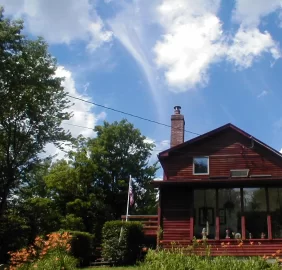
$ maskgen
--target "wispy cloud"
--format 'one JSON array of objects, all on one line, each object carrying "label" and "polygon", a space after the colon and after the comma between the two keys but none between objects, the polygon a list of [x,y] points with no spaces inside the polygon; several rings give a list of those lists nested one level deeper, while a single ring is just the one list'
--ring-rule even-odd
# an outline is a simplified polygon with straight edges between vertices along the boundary
[{"label": "wispy cloud", "polygon": [[267,95],[268,95],[269,92],[265,90],[264,90],[258,95],[257,96],[258,100],[259,99]]},{"label": "wispy cloud", "polygon": [[[262,18],[277,10],[281,1],[267,1],[261,0],[254,4],[245,4],[250,1],[236,0],[233,12],[233,20],[237,29],[233,37],[223,31],[222,22],[218,16],[221,0],[159,0],[143,1],[135,0],[130,4],[125,4],[120,12],[110,23],[113,33],[131,54],[140,66],[146,76],[156,103],[158,103],[159,94],[156,77],[163,77],[167,84],[167,88],[175,92],[183,92],[204,87],[209,83],[209,71],[212,65],[220,61],[229,61],[239,69],[245,69],[251,67],[256,60],[267,52],[275,61],[281,57],[279,46],[273,39],[269,32],[261,32],[258,27]],[[162,31],[153,31],[152,24],[159,27]],[[158,68],[158,72],[154,69],[155,64]],[[151,36],[155,36],[152,44]],[[148,16],[143,16],[144,10]]]},{"label": "wispy cloud", "polygon": [[220,104],[220,106],[222,110],[227,117],[229,122],[234,123],[236,122],[236,119],[235,118],[230,112],[227,108],[227,107],[222,104]]},{"label": "wispy cloud", "polygon": [[274,124],[274,128],[277,130],[281,130],[282,128],[282,118],[278,119]]},{"label": "wispy cloud", "polygon": [[[124,4],[123,9],[116,17],[108,21],[108,23],[113,31],[114,35],[127,50],[132,56],[139,65],[144,74],[155,102],[158,113],[160,119],[163,115],[163,101],[159,92],[158,80],[158,76],[152,63],[152,54],[151,50],[146,41],[149,37],[147,36],[151,34],[147,31],[148,21],[147,24],[144,20],[144,15],[141,10],[144,6],[148,8],[143,2],[139,4],[139,1],[134,1],[130,4]],[[144,2],[149,3],[148,0]]]}]

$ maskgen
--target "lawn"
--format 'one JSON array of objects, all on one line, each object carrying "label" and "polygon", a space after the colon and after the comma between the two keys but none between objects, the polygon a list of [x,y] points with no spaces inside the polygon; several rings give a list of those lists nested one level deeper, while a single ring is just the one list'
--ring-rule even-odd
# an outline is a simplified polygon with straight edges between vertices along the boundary
[{"label": "lawn", "polygon": [[130,266],[132,267],[111,267],[105,266],[107,267],[90,267],[86,269],[99,270],[134,270],[137,268]]}]

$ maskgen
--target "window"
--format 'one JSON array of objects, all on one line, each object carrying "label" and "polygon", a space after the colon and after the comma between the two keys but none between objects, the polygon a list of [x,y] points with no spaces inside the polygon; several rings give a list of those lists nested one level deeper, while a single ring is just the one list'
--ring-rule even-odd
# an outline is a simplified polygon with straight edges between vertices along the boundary
[{"label": "window", "polygon": [[207,157],[195,157],[193,160],[193,174],[198,175],[209,174],[209,158]]},{"label": "window", "polygon": [[251,238],[255,239],[264,238],[268,238],[267,211],[266,195],[265,188],[262,187],[258,188],[243,188],[243,195],[245,222],[246,238]]}]

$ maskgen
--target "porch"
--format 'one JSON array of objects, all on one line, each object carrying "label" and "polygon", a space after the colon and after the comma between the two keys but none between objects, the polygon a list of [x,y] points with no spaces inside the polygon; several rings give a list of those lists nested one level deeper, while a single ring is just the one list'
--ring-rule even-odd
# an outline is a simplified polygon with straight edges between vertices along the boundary
[{"label": "porch", "polygon": [[[140,221],[143,225],[144,235],[147,237],[151,237],[156,238],[158,229],[158,215],[128,215],[128,220],[133,221]],[[121,217],[123,221],[125,221],[127,216],[123,215]]]}]

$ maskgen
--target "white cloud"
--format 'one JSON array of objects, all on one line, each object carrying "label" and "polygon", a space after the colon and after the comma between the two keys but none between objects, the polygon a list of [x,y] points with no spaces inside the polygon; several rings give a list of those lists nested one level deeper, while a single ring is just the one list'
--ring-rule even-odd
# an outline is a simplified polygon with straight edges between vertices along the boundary
[{"label": "white cloud", "polygon": [[163,0],[157,10],[159,22],[163,28],[165,33],[161,39],[157,42],[154,48],[156,56],[156,62],[159,68],[164,68],[166,80],[170,86],[175,87],[174,91],[186,91],[194,88],[198,86],[204,86],[208,81],[208,70],[211,64],[219,60],[223,56],[226,49],[222,42],[223,34],[220,19],[216,16],[219,6],[220,0],[204,0],[198,1],[188,0]]},{"label": "white cloud", "polygon": [[233,42],[229,49],[227,53],[227,59],[231,61],[238,67],[244,68],[248,68],[252,65],[254,61],[264,53],[270,53],[275,60],[281,57],[278,45],[277,45],[268,32],[263,32],[265,33],[260,32],[258,28],[248,29],[244,29],[240,27],[233,40]]},{"label": "white cloud", "polygon": [[[95,127],[96,118],[94,114],[92,113],[93,105],[88,103],[70,98],[70,99],[74,104],[67,110],[73,113],[73,117],[69,120],[64,122],[66,124],[79,125],[91,128]],[[75,86],[75,82],[70,71],[61,66],[59,66],[56,72],[56,76],[65,78],[62,85],[67,93],[72,96],[78,97],[82,99],[89,100],[89,98],[78,93]],[[69,129],[74,137],[81,135],[88,137],[89,136],[93,136],[94,134],[93,130],[76,127],[68,126],[67,128]]]},{"label": "white cloud", "polygon": [[262,18],[273,12],[277,11],[277,10],[281,9],[282,4],[282,0],[260,0],[252,1],[240,0],[236,0],[236,3],[235,8],[233,12],[233,19],[237,22],[241,24],[245,27],[257,27],[260,23]]},{"label": "white cloud", "polygon": [[46,1],[30,0],[0,0],[0,5],[4,6],[6,14],[16,17],[24,17],[25,23],[28,31],[34,35],[38,35],[42,36],[50,43],[64,43],[68,44],[73,41],[78,40],[83,40],[89,43],[89,48],[94,49],[98,47],[103,43],[111,41],[111,32],[106,30],[104,24],[91,4],[89,0],[50,0]]},{"label": "white cloud", "polygon": [[240,0],[236,0],[235,8],[233,11],[233,20],[241,25],[240,26],[235,36],[227,55],[228,59],[234,63],[238,67],[245,68],[249,68],[253,63],[258,58],[264,53],[269,53],[275,60],[279,59],[281,55],[278,44],[273,39],[270,33],[266,31],[262,32],[258,30],[263,18],[280,9],[281,11],[282,4],[282,0],[267,0],[269,1],[262,0],[252,1]]},{"label": "white cloud", "polygon": [[151,164],[157,161],[158,159],[157,157],[158,153],[159,153],[169,148],[170,148],[170,140],[155,141],[155,140],[148,137],[144,140],[147,143],[154,143],[155,145],[155,146],[152,151],[152,156],[150,158],[149,163],[151,163]]},{"label": "white cloud", "polygon": [[261,98],[267,95],[268,95],[269,92],[265,90],[263,90],[259,95],[258,93],[257,98]]},{"label": "white cloud", "polygon": [[279,46],[273,39],[269,32],[261,32],[258,27],[262,18],[281,7],[282,0],[278,1],[272,0],[268,1],[262,0],[255,1],[237,0],[233,14],[234,21],[240,24],[234,37],[229,36],[223,32],[221,22],[217,14],[220,7],[220,0],[203,0],[199,1],[187,0],[162,0],[157,9],[159,21],[164,30],[164,35],[159,39],[154,48],[156,55],[156,62],[159,68],[164,70],[165,77],[168,85],[172,87],[172,90],[178,92],[185,91],[205,86],[209,78],[209,68],[214,63],[225,59],[232,62],[237,68],[248,68],[252,66],[254,61],[267,52],[276,60],[281,57]]},{"label": "white cloud", "polygon": [[[85,137],[91,137],[95,135],[95,133],[93,130],[98,120],[104,120],[106,116],[106,112],[101,112],[100,114],[96,115],[92,112],[94,105],[81,101],[69,98],[71,102],[74,103],[71,107],[67,109],[68,112],[72,112],[73,115],[71,119],[62,123],[63,128],[70,131],[73,137],[78,137],[76,136],[82,135]],[[74,79],[71,72],[63,67],[64,66],[59,66],[56,72],[56,76],[65,78],[62,84],[65,90],[69,95],[80,98],[86,100],[91,100],[85,93],[83,95],[78,92],[76,88]],[[52,144],[48,144],[45,149],[47,155],[57,155],[56,160],[64,157],[65,153]],[[65,143],[64,148],[65,152],[66,151],[70,150],[70,147]]]},{"label": "white cloud", "polygon": [[282,153],[282,149],[281,147],[280,153]]}]

